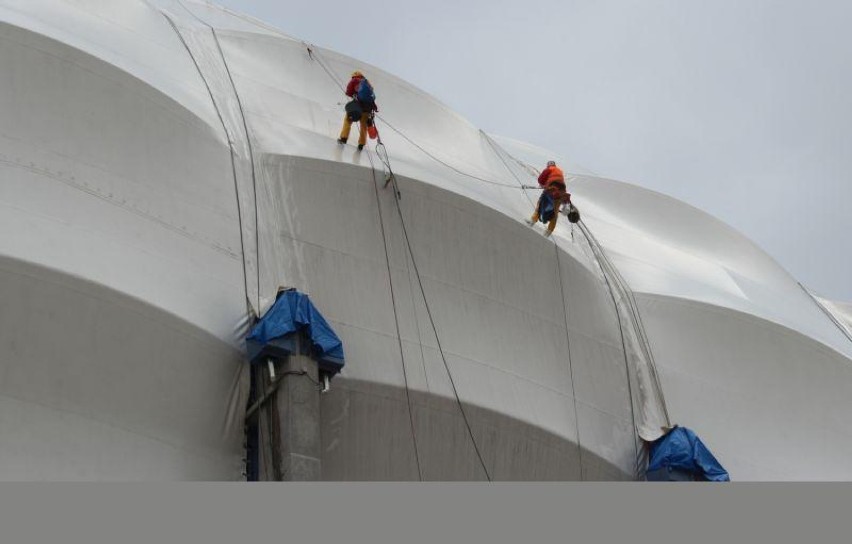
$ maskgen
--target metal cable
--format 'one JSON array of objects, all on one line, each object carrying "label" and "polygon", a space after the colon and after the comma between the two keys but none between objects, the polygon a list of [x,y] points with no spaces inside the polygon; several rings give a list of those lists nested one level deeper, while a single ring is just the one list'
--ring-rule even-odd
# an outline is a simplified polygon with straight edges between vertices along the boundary
[{"label": "metal cable", "polygon": [[212,26],[208,25],[211,31],[237,101],[245,133],[246,141],[249,153],[249,159],[251,167],[252,179],[252,189],[254,200],[255,215],[254,213],[255,233],[256,267],[258,296],[257,305],[257,310],[260,311],[261,284],[260,277],[260,259],[259,230],[259,214],[257,194],[256,171],[255,161],[253,147],[241,99],[238,92],[215,30]]},{"label": "metal cable", "polygon": [[[384,159],[377,150],[377,155],[388,170],[388,182],[393,182],[394,186],[396,207],[399,215],[403,233],[415,273],[433,331],[435,335],[437,345],[465,425],[478,459],[488,481],[492,481],[491,477],[473,434],[472,428],[460,398],[442,347],[433,316],[426,297],[425,291],[410,241],[399,201],[400,194],[388,155],[383,143],[379,140],[376,146],[384,148]],[[317,62],[342,91],[344,89],[343,85],[325,65],[318,54],[312,50],[309,44],[304,42],[310,57]]]},{"label": "metal cable", "polygon": [[564,284],[562,279],[561,264],[558,245],[554,241],[554,247],[556,256],[557,270],[560,288],[565,326],[567,350],[568,350],[568,357],[569,375],[571,383],[575,422],[575,426],[577,430],[577,442],[580,470],[580,479],[583,480],[583,458],[580,434],[579,418],[577,410],[577,402],[570,348],[571,344],[568,323],[567,305],[565,301],[565,297]]},{"label": "metal cable", "polygon": [[236,171],[235,155],[233,145],[225,122],[218,105],[215,99],[211,88],[191,50],[178,28],[175,22],[165,13],[161,11],[160,12],[170,25],[183,45],[190,57],[209,94],[212,104],[225,134],[228,144],[237,205],[238,219],[240,226],[240,240],[244,280],[245,296],[248,312],[253,315],[252,302],[249,296],[244,238],[242,228],[242,219],[237,176]]},{"label": "metal cable", "polygon": [[414,268],[415,273],[430,323],[434,332],[437,345],[440,354],[449,379],[464,422],[477,456],[488,481],[492,480],[473,434],[472,428],[462,403],[445,355],[440,340],[432,313],[427,299],[419,270],[416,261],[403,216],[399,199],[396,199],[397,209],[399,215],[403,233]]},{"label": "metal cable", "polygon": [[378,187],[378,182],[373,161],[368,150],[367,155],[370,162],[377,205],[384,248],[386,255],[386,260],[390,292],[396,330],[399,346],[401,362],[404,379],[406,399],[408,407],[410,425],[419,480],[423,482],[423,478],[417,443],[415,428],[413,418],[409,386],[399,323],[399,319],[397,310],[387,241]]},{"label": "metal cable", "polygon": [[[536,187],[532,187],[524,186],[518,187],[512,184],[507,184],[480,177],[466,172],[442,160],[418,144],[399,129],[394,126],[383,117],[376,112],[375,117],[379,119],[386,125],[412,145],[432,159],[460,175],[485,183],[506,188],[523,190],[528,188],[539,189]],[[306,42],[302,42],[306,47],[310,57],[317,62],[342,91],[345,91],[345,86],[328,67],[317,52]]]}]

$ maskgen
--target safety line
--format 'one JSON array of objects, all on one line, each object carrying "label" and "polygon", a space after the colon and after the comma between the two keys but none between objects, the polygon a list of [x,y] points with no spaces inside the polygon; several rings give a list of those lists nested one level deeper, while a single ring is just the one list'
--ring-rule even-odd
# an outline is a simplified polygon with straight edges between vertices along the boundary
[{"label": "safety line", "polygon": [[[385,148],[385,158],[382,162],[388,169],[388,181],[394,184],[396,208],[400,219],[402,230],[421,293],[430,323],[433,330],[440,355],[452,387],[454,395],[471,441],[478,459],[488,481],[492,481],[491,477],[473,433],[468,417],[462,403],[445,355],[436,326],[426,295],[419,270],[408,233],[400,203],[399,191],[395,175]],[[380,140],[378,145],[384,146]],[[378,152],[377,156],[382,160]]]},{"label": "safety line", "polygon": [[[382,116],[377,113],[374,115],[395,132],[426,155],[437,162],[457,173],[463,176],[485,183],[506,188],[523,190],[528,189],[539,189],[536,187],[532,187],[524,186],[518,187],[513,184],[507,184],[480,177],[466,172],[442,160],[418,144],[399,129],[394,126]],[[311,58],[317,62],[326,73],[336,84],[341,90],[345,92],[345,87],[335,74],[330,70],[317,52],[306,42],[302,42],[305,46]]]},{"label": "safety line", "polygon": [[243,234],[241,210],[235,160],[234,157],[235,153],[227,127],[209,84],[191,50],[174,21],[164,12],[161,11],[160,12],[168,22],[185,48],[191,59],[208,92],[215,111],[219,119],[228,142],[236,198],[240,236],[240,240],[242,256],[242,261],[244,276],[245,297],[249,313],[253,313],[252,306],[252,302],[249,296],[244,238]]},{"label": "safety line", "polygon": [[[618,315],[618,307],[610,280],[602,265],[598,262],[601,271],[616,314],[623,352],[631,415],[634,431],[634,445],[635,457],[634,474],[637,478],[639,474],[639,460],[638,431],[635,412],[633,390],[629,367],[629,362],[622,322]],[[497,143],[482,130],[483,135],[501,159],[498,148],[510,158],[533,175],[535,171],[533,167],[516,158]],[[567,304],[565,304],[564,285],[562,281],[560,260],[557,249],[557,265],[559,273],[560,285],[563,297],[563,306],[565,313],[566,333],[568,329]],[[572,394],[574,394],[573,370],[570,355],[570,335],[568,335],[568,342],[569,368],[571,372]],[[587,243],[594,254],[588,235],[584,232]],[[577,418],[576,396],[574,400],[575,414]],[[579,431],[579,423],[577,423],[578,435],[578,447],[580,442]],[[580,446],[581,464],[581,476],[582,474],[582,449]],[[514,177],[521,183],[520,178]],[[554,246],[558,248],[558,245],[554,242]],[[505,162],[507,169],[511,170]]]},{"label": "safety line", "polygon": [[[426,295],[425,290],[408,233],[401,207],[397,181],[385,148],[385,160],[384,164],[388,169],[388,180],[394,184],[396,208],[399,216],[403,233],[419,287],[441,358],[451,384],[452,389],[468,433],[478,459],[488,481],[492,480],[475,438],[466,412],[462,403],[442,346],[435,322]],[[384,147],[380,140],[378,145]],[[377,156],[381,157],[377,151]]]},{"label": "safety line", "polygon": [[[511,168],[510,168],[508,164],[503,158],[500,152],[499,152],[497,144],[484,131],[480,130],[480,134],[484,137],[486,141],[497,156],[509,172],[516,180],[521,188],[525,188],[524,184]],[[532,200],[526,191],[523,193],[532,206],[534,205]],[[510,157],[512,155],[507,153]]]},{"label": "safety line", "polygon": [[580,433],[579,418],[577,410],[577,402],[570,348],[571,345],[568,320],[567,306],[565,298],[564,284],[562,279],[561,266],[561,262],[558,245],[554,242],[554,247],[556,258],[558,278],[559,279],[562,305],[565,325],[566,341],[568,353],[569,376],[571,381],[572,397],[575,419],[575,424],[577,435],[577,442],[580,470],[580,481],[584,480],[583,473],[583,457]]},{"label": "safety line", "polygon": [[397,210],[399,215],[403,233],[414,268],[415,273],[423,299],[424,303],[435,337],[437,345],[463,419],[475,451],[488,481],[492,481],[477,443],[474,437],[470,423],[465,410],[459,396],[457,388],[446,358],[425,292],[421,276],[416,261],[403,216],[399,199],[396,199]]},{"label": "safety line", "polygon": [[[377,149],[376,155],[388,169],[389,181],[394,184],[396,206],[405,239],[427,312],[436,340],[437,345],[463,419],[475,451],[486,477],[488,481],[492,480],[473,434],[471,426],[461,401],[441,344],[433,316],[426,297],[425,291],[410,241],[399,201],[400,192],[396,182],[396,178],[392,170],[389,157],[380,138],[377,147],[382,146],[385,150],[385,156],[383,160]],[[309,56],[319,64],[340,89],[344,90],[343,85],[325,65],[318,54],[307,43],[303,42],[307,49]]]},{"label": "safety line", "polygon": [[[591,249],[597,257],[617,313],[619,308],[613,291],[617,287],[623,297],[628,308],[628,315],[644,353],[647,358],[656,393],[666,419],[670,423],[668,412],[648,339],[641,322],[636,302],[630,290],[597,241],[581,220],[580,227]],[[479,450],[460,399],[440,342],[414,255],[399,202],[397,197],[397,208],[406,241],[427,311],[445,367],[447,371],[457,400],[477,454],[489,480],[490,478]],[[486,133],[486,139],[500,159],[519,184],[518,186],[497,182],[467,173],[440,159],[418,144],[382,117],[376,114],[384,123],[412,145],[429,157],[460,175],[496,186],[524,190],[541,188],[523,185],[496,149],[496,145]],[[619,327],[628,375],[628,386],[634,430],[638,431],[636,420],[632,387],[630,379],[627,349],[621,322],[619,318]],[[306,44],[309,54],[323,69],[332,80],[343,90],[342,84],[325,64],[317,53]],[[378,150],[379,146],[384,147],[380,140],[377,146],[377,155],[388,169],[389,181],[393,181],[396,188],[396,181],[386,149],[384,160]],[[505,153],[533,176],[533,168],[506,151]],[[561,266],[558,259],[558,245],[554,243],[557,253],[557,264],[560,269],[560,286],[563,292],[563,308],[565,312],[566,326],[567,332],[567,310],[564,306],[564,288],[561,277]],[[569,368],[572,375],[572,389],[573,387],[573,371],[570,359],[570,346],[569,348]],[[634,438],[634,447],[638,461],[638,446]],[[579,424],[578,426],[578,446],[582,457],[582,448],[579,444]],[[577,417],[575,396],[575,418]],[[532,202],[529,196],[525,193],[528,200]]]},{"label": "safety line", "polygon": [[[616,318],[620,335],[624,360],[630,406],[631,415],[634,431],[634,441],[635,459],[634,474],[638,477],[640,472],[639,465],[638,427],[635,412],[633,391],[628,354],[622,321],[619,315],[618,303],[615,297],[614,290],[608,275],[602,265],[598,261],[598,265],[604,278],[605,283],[613,304],[613,308],[616,314]],[[595,253],[587,236],[586,241],[593,253]],[[586,235],[581,227],[581,231]]]},{"label": "safety line", "polygon": [[378,189],[378,182],[373,161],[368,151],[367,156],[370,163],[376,200],[380,222],[381,231],[386,258],[389,285],[394,318],[400,353],[400,359],[402,367],[404,379],[406,400],[408,407],[410,425],[419,480],[423,482],[423,478],[419,454],[413,417],[411,400],[403,347],[400,329],[391,269],[389,253],[383,217],[381,202]]},{"label": "safety line", "polygon": [[525,190],[530,187],[522,186],[518,187],[513,184],[507,184],[480,177],[466,172],[442,160],[418,144],[399,129],[396,128],[383,117],[377,114],[375,116],[383,121],[386,125],[419,150],[432,159],[460,175],[482,182],[496,186],[513,189],[518,189]]}]

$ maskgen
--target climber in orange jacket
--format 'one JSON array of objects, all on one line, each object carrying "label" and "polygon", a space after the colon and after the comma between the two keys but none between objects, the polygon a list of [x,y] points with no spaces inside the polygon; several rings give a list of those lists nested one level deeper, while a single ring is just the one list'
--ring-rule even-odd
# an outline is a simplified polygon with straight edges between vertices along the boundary
[{"label": "climber in orange jacket", "polygon": [[[542,171],[538,178],[539,185],[543,190],[532,217],[526,222],[531,226],[538,222],[542,216],[542,212],[547,212],[546,215],[552,214],[548,219],[545,215],[545,220],[549,220],[548,228],[544,236],[549,237],[555,228],[560,210],[563,204],[571,204],[570,193],[567,192],[564,175],[563,171],[552,160],[547,162],[547,167]],[[552,202],[552,212],[542,209],[542,205],[545,204],[546,197],[549,197]]]},{"label": "climber in orange jacket", "polygon": [[358,147],[361,151],[366,143],[367,135],[367,129],[373,121],[374,112],[378,112],[373,87],[360,71],[354,71],[344,93],[353,100],[346,104],[346,113],[343,126],[338,140],[339,144],[346,144],[349,137],[352,123],[357,121],[360,125]]}]

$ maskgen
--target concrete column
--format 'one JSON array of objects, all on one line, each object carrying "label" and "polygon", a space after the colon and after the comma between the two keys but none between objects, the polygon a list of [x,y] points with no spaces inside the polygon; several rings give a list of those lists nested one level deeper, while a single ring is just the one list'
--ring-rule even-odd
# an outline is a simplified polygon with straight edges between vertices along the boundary
[{"label": "concrete column", "polygon": [[320,391],[318,385],[319,380],[317,363],[308,356],[293,354],[276,364],[276,371],[279,375],[279,386],[276,393],[272,408],[277,410],[278,428],[277,439],[280,453],[278,474],[282,481],[316,481],[321,479]]}]

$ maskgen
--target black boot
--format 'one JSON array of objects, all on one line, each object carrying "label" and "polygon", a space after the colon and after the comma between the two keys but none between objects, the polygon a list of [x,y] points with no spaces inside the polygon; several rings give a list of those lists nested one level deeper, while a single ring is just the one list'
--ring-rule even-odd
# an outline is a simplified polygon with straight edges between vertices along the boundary
[{"label": "black boot", "polygon": [[364,146],[364,144],[358,144],[358,149],[359,151],[363,150]]},{"label": "black boot", "polygon": [[345,144],[347,143],[347,139],[340,138],[336,141],[340,144]]}]

